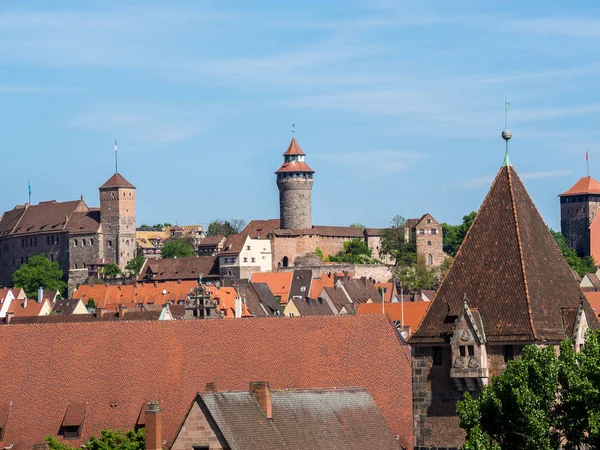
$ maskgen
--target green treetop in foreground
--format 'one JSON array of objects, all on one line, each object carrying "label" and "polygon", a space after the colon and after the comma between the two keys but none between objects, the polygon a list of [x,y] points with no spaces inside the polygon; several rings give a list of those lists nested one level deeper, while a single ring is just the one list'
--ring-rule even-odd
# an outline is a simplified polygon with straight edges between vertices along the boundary
[{"label": "green treetop in foreground", "polygon": [[161,251],[161,256],[166,259],[173,258],[191,257],[195,256],[195,251],[191,244],[184,239],[174,239],[166,242],[163,247]]},{"label": "green treetop in foreground", "polygon": [[[99,438],[94,436],[89,439],[83,447],[88,450],[108,450],[112,449],[125,450],[145,450],[145,436],[144,429],[140,429],[138,432],[131,430],[124,433],[119,430],[102,430]],[[75,448],[59,440],[53,436],[47,436],[45,439],[50,450],[76,450]]]},{"label": "green treetop in foreground", "polygon": [[526,346],[521,357],[508,363],[504,372],[493,379],[491,384],[484,387],[476,400],[468,392],[457,405],[457,412],[461,420],[461,427],[467,431],[467,438],[463,450],[556,450],[560,449],[573,450],[583,448],[600,449],[600,332],[588,331],[583,349],[579,352],[574,353],[572,342],[566,339],[561,345],[558,357],[553,346],[539,348],[534,345]]},{"label": "green treetop in foreground", "polygon": [[45,291],[52,290],[59,290],[63,295],[66,289],[66,284],[63,280],[63,272],[59,267],[58,262],[51,262],[44,254],[32,256],[13,274],[13,285],[24,289],[28,298],[37,299],[38,291],[39,287],[43,287]]}]

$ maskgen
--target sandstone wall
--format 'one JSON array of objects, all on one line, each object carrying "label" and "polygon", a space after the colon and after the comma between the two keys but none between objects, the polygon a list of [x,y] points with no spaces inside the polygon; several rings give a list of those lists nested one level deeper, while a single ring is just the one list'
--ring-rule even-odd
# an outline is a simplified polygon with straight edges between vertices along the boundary
[{"label": "sandstone wall", "polygon": [[173,450],[187,450],[198,447],[205,447],[211,450],[217,450],[229,448],[227,445],[213,420],[209,422],[206,418],[211,416],[198,405],[195,401],[171,448]]}]

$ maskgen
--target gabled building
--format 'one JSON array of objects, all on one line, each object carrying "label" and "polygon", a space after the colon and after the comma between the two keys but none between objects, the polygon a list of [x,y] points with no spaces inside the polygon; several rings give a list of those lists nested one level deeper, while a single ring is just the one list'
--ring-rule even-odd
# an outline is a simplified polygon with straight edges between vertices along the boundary
[{"label": "gabled building", "polygon": [[218,255],[222,250],[226,241],[226,236],[214,235],[216,236],[206,236],[198,243],[196,247],[198,256],[210,256],[214,257]]},{"label": "gabled building", "polygon": [[337,314],[342,314],[355,313],[359,305],[365,303],[381,303],[383,299],[372,281],[366,278],[352,279],[345,277],[337,279],[333,288],[327,287],[323,289],[318,298],[335,307]]},{"label": "gabled building", "polygon": [[333,304],[326,298],[320,297],[317,299],[312,299],[308,297],[299,298],[297,297],[292,297],[286,305],[283,314],[287,317],[314,316],[328,316],[337,315],[340,313]]},{"label": "gabled building", "polygon": [[138,276],[138,281],[140,282],[189,281],[197,281],[201,275],[204,281],[215,281],[219,279],[219,273],[218,258],[210,256],[161,259],[147,259],[142,267]]},{"label": "gabled building", "polygon": [[198,447],[236,449],[354,449],[401,450],[399,444],[373,399],[364,388],[344,388],[289,390],[270,389],[269,382],[251,382],[248,391],[215,392],[216,383],[208,383],[209,391],[199,393],[193,403],[172,447],[173,450],[187,450]]},{"label": "gabled building", "polygon": [[220,276],[222,280],[230,279],[249,279],[254,272],[266,272],[271,270],[272,263],[271,242],[269,239],[253,239],[247,234],[230,235],[224,244],[223,249],[219,254],[219,264]]},{"label": "gabled building", "polygon": [[465,432],[459,428],[459,420],[455,413],[456,403],[466,390],[476,393],[505,368],[506,362],[520,354],[524,345],[531,344],[557,346],[563,339],[571,339],[577,350],[582,343],[583,334],[588,327],[597,328],[598,322],[561,253],[510,161],[507,155],[470,229],[419,327],[408,341],[412,348],[415,445],[419,449],[462,447]]}]

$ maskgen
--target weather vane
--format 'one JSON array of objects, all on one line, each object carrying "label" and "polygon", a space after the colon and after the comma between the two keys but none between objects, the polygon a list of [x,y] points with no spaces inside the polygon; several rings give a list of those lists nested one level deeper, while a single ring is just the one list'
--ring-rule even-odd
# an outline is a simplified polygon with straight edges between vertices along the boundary
[{"label": "weather vane", "polygon": [[511,166],[511,163],[508,154],[508,141],[512,138],[512,134],[508,128],[507,123],[507,115],[508,109],[510,104],[505,97],[505,127],[503,131],[502,132],[502,138],[505,140],[506,144],[505,156],[503,166]]},{"label": "weather vane", "polygon": [[292,134],[295,135],[295,124],[292,124]]}]

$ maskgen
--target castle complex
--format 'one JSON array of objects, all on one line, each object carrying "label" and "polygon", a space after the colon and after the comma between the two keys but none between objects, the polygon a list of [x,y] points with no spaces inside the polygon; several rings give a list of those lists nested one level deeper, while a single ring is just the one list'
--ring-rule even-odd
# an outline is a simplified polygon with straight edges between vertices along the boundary
[{"label": "castle complex", "polygon": [[136,211],[135,206],[136,191],[134,186],[117,172],[99,188],[100,208],[89,207],[83,199],[65,202],[45,201],[35,205],[18,205],[12,210],[5,212],[0,219],[0,285],[11,286],[13,274],[29,257],[40,254],[46,255],[50,261],[57,262],[68,280],[69,294],[88,277],[88,266],[92,264],[114,262],[123,270],[136,251],[135,234]]}]

